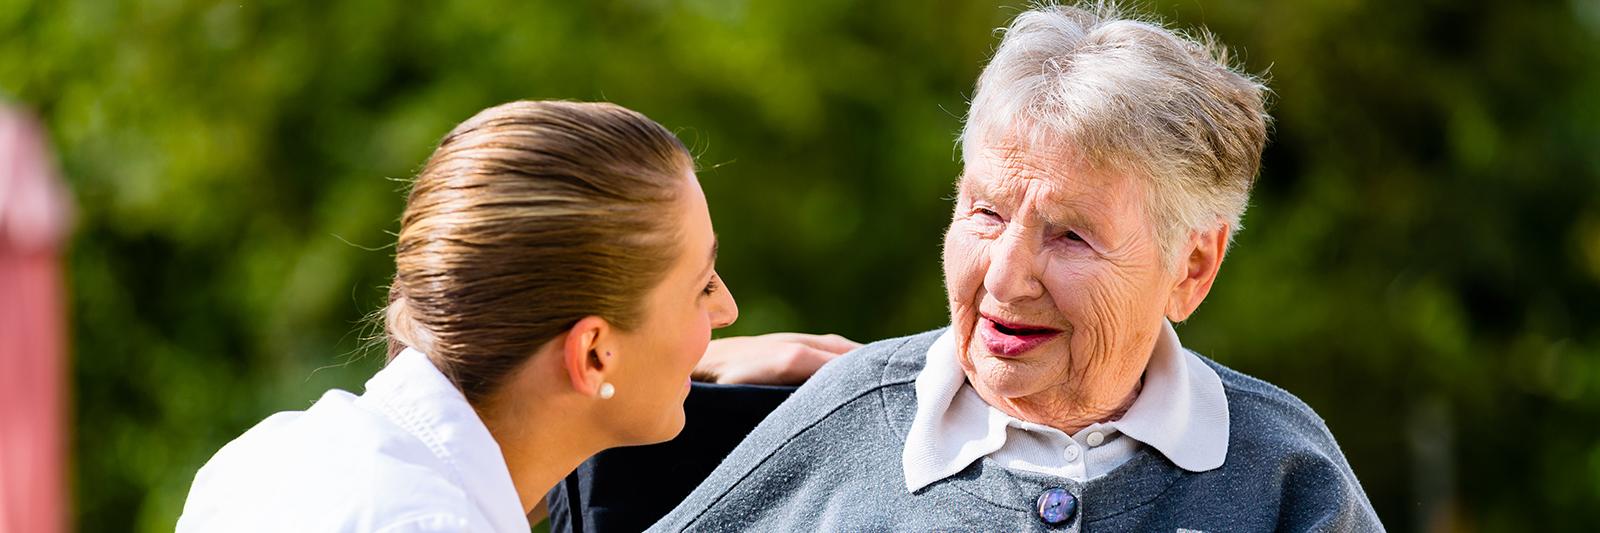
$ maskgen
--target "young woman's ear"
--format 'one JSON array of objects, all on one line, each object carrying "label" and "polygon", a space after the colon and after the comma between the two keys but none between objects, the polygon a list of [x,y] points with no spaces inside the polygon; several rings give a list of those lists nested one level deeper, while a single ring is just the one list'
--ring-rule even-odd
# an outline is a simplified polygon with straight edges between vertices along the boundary
[{"label": "young woman's ear", "polygon": [[567,332],[562,349],[562,359],[573,389],[580,394],[597,397],[601,396],[603,386],[606,382],[605,376],[609,369],[609,352],[601,345],[609,340],[612,327],[603,319],[596,316],[589,316],[580,320]]}]

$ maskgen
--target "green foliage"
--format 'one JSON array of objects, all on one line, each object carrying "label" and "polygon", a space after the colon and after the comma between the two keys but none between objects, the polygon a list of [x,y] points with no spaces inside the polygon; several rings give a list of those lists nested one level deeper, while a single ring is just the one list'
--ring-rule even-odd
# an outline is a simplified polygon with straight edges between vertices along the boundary
[{"label": "green foliage", "polygon": [[[695,149],[724,249],[720,268],[744,311],[730,335],[782,330],[835,331],[865,341],[937,327],[946,321],[938,251],[958,163],[953,142],[973,82],[1005,21],[1019,9],[976,2],[758,2],[727,0],[392,2],[121,2],[8,0],[0,3],[0,93],[38,112],[50,129],[82,212],[69,260],[75,349],[75,488],[78,523],[86,531],[170,531],[195,471],[216,449],[272,411],[304,408],[327,388],[358,389],[382,357],[364,356],[362,316],[381,303],[403,184],[445,131],[480,108],[518,98],[606,99],[641,111],[679,132]],[[1247,69],[1269,73],[1277,125],[1246,225],[1207,304],[1181,331],[1190,347],[1297,393],[1326,417],[1386,522],[1397,531],[1448,523],[1484,530],[1569,529],[1600,521],[1600,330],[1600,21],[1596,3],[1321,0],[1275,2],[1161,2],[1150,9],[1185,29],[1204,24],[1242,52]]]}]

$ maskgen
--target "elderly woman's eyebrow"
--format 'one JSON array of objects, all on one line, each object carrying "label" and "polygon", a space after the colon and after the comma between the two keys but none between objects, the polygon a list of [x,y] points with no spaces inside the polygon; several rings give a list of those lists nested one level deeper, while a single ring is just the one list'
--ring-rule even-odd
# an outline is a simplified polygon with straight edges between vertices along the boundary
[{"label": "elderly woman's eyebrow", "polygon": [[[1100,222],[1097,211],[1070,200],[1062,201],[1060,196],[1050,195],[1039,205],[1034,205],[1032,211],[1039,221],[1052,231],[1064,232],[1069,230],[1096,236],[1105,236],[1106,225]],[[967,185],[963,180],[962,191],[974,199],[978,199],[1007,211],[1016,210],[1019,206],[1013,205],[1015,199],[1008,195],[993,183]]]},{"label": "elderly woman's eyebrow", "polygon": [[998,204],[1009,205],[1005,189],[996,183],[996,180],[982,180],[973,178],[966,174],[963,174],[958,185],[959,192],[970,197]]},{"label": "elderly woman's eyebrow", "polygon": [[1048,227],[1060,232],[1071,231],[1092,236],[1104,236],[1103,227],[1090,217],[1084,216],[1075,210],[1063,216],[1041,210],[1041,216],[1045,221]]}]

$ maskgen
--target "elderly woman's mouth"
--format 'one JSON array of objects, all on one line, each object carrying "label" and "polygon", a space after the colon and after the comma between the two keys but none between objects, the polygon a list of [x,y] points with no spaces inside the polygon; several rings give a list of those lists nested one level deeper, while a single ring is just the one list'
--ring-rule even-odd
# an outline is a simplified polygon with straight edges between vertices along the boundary
[{"label": "elderly woman's mouth", "polygon": [[979,316],[978,335],[984,343],[989,352],[995,355],[1008,357],[1020,355],[1056,337],[1062,333],[1060,329],[997,320],[987,316]]}]

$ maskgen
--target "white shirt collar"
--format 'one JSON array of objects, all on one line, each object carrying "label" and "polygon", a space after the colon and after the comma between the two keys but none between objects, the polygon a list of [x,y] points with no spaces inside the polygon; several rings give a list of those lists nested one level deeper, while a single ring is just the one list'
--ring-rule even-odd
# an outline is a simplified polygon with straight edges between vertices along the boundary
[{"label": "white shirt collar", "polygon": [[402,427],[422,441],[435,456],[453,468],[448,473],[483,515],[488,518],[494,531],[527,531],[530,527],[499,446],[465,397],[432,362],[424,353],[408,348],[399,354],[368,382],[361,401],[373,403]]},{"label": "white shirt collar", "polygon": [[[1159,451],[1180,468],[1198,473],[1222,466],[1227,451],[1229,419],[1226,398],[1219,375],[1196,355],[1182,348],[1171,324],[1165,322],[1145,372],[1142,391],[1121,419],[1103,424]],[[908,491],[914,491],[957,473],[976,461],[1006,447],[1007,427],[1024,424],[983,403],[976,394],[961,394],[970,387],[957,361],[954,333],[947,330],[928,350],[926,364],[915,382],[917,408],[902,456]]]}]

